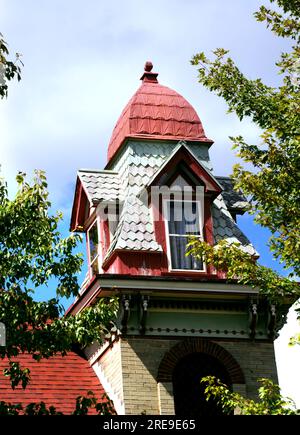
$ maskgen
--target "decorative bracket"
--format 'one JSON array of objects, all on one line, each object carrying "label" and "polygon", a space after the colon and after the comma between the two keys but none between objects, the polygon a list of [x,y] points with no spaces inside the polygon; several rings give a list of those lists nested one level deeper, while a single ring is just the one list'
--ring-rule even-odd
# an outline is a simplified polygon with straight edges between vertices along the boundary
[{"label": "decorative bracket", "polygon": [[127,332],[128,322],[130,315],[130,306],[131,296],[129,295],[123,295],[122,298],[122,306],[121,323],[122,327],[121,329],[123,333],[126,333]]},{"label": "decorative bracket", "polygon": [[250,337],[252,339],[254,339],[256,334],[256,329],[258,317],[257,308],[257,303],[255,303],[251,302],[250,309],[249,321]]},{"label": "decorative bracket", "polygon": [[273,304],[269,306],[271,307],[270,308],[268,312],[268,334],[269,338],[273,339],[275,338],[276,316],[276,308],[274,304]]},{"label": "decorative bracket", "polygon": [[147,314],[148,310],[148,306],[150,298],[150,297],[146,295],[142,295],[141,297],[140,306],[140,327],[139,325],[140,332],[141,334],[145,334],[146,324]]}]

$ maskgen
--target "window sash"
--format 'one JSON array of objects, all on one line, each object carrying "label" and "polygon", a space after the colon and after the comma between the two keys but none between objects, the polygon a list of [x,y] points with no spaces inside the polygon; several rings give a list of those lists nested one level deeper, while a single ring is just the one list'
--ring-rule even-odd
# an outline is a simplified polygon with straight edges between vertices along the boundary
[{"label": "window sash", "polygon": [[99,271],[99,232],[97,219],[90,227],[87,232],[88,238],[89,263],[90,269],[91,269],[93,274],[97,274]]},{"label": "window sash", "polygon": [[[165,209],[166,214],[165,217],[168,246],[170,264],[172,270],[204,271],[205,268],[202,260],[194,258],[190,255],[186,257],[186,246],[189,241],[189,236],[193,236],[202,239],[200,220],[200,208],[201,204],[197,201],[189,200],[166,200]],[[185,207],[188,203],[192,205],[189,207]],[[176,221],[174,218],[181,219]]]},{"label": "window sash", "polygon": [[169,200],[167,203],[167,207],[168,229],[169,235],[181,235],[183,236],[188,234],[190,235],[201,236],[200,227],[200,223],[199,202],[190,200],[190,201]]},{"label": "window sash", "polygon": [[177,270],[203,270],[203,261],[194,257],[190,255],[186,257],[186,246],[189,241],[189,238],[184,236],[170,235],[169,237],[171,260],[172,269]]}]

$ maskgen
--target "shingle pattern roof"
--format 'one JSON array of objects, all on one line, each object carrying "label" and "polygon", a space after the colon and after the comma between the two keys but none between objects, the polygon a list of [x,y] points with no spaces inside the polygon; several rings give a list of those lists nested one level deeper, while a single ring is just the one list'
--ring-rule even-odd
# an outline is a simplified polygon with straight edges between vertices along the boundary
[{"label": "shingle pattern roof", "polygon": [[56,410],[68,415],[75,410],[76,398],[79,396],[87,396],[88,391],[92,391],[100,402],[105,391],[88,361],[71,351],[65,356],[56,355],[48,359],[44,358],[39,362],[35,361],[30,354],[26,353],[19,355],[16,361],[20,362],[21,367],[30,369],[31,380],[27,387],[23,390],[21,385],[16,386],[14,390],[11,387],[9,379],[3,375],[3,369],[9,367],[8,359],[0,359],[0,401],[5,401],[14,404],[21,403],[25,408],[29,403],[42,401],[48,406],[55,406]]}]

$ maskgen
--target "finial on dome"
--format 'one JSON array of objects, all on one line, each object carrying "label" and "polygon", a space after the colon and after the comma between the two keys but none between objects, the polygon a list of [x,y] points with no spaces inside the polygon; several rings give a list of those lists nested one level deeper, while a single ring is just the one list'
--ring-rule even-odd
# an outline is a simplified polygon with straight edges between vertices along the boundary
[{"label": "finial on dome", "polygon": [[152,71],[153,67],[153,63],[150,61],[146,61],[144,68],[144,70],[148,72]]},{"label": "finial on dome", "polygon": [[158,75],[158,73],[153,73],[152,71],[153,67],[153,63],[150,61],[146,61],[144,68],[144,72],[141,78],[141,79],[144,82],[158,83],[157,77]]}]

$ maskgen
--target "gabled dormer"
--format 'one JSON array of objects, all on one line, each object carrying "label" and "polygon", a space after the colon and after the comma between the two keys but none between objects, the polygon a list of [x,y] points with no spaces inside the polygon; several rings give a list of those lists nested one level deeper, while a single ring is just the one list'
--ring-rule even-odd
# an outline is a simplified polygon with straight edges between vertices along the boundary
[{"label": "gabled dormer", "polygon": [[71,231],[81,232],[86,234],[86,241],[88,264],[89,266],[88,277],[92,278],[103,271],[102,266],[103,260],[108,250],[117,228],[122,204],[122,191],[120,185],[120,180],[117,172],[106,170],[104,171],[83,169],[78,171],[77,179],[70,226]]},{"label": "gabled dormer", "polygon": [[215,198],[223,191],[222,187],[205,166],[193,155],[184,142],[179,142],[174,151],[154,175],[148,184],[147,189],[149,194],[156,239],[161,245],[168,261],[168,272],[193,272],[212,273],[211,269],[207,268],[204,263],[190,256],[186,257],[186,246],[191,235],[212,244],[214,243],[211,207]]}]

